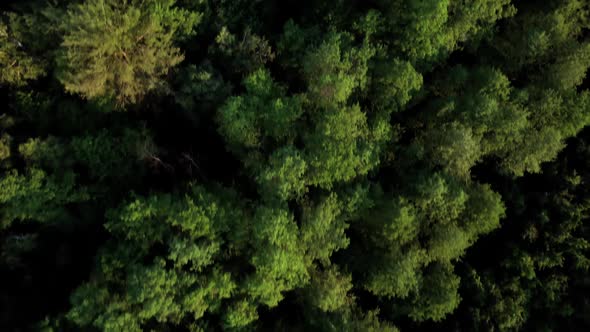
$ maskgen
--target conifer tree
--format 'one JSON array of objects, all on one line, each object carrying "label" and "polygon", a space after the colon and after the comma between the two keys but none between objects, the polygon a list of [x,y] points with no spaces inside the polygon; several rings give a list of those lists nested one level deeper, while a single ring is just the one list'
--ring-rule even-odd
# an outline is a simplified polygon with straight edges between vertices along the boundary
[{"label": "conifer tree", "polygon": [[64,32],[63,41],[57,57],[58,77],[67,91],[79,94],[86,98],[113,97],[121,104],[135,103],[150,92],[165,92],[167,88],[165,79],[171,68],[179,64],[184,57],[173,42],[184,35],[192,35],[194,26],[199,22],[200,15],[173,7],[175,0],[159,1],[141,1],[87,0],[68,9],[61,27]]}]

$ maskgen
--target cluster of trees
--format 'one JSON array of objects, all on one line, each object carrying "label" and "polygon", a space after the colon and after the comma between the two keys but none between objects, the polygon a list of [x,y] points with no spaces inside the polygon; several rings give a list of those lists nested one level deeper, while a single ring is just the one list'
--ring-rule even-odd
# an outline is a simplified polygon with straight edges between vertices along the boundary
[{"label": "cluster of trees", "polygon": [[3,330],[88,331],[362,331],[455,330],[460,331],[579,330],[590,329],[590,236],[590,131],[584,129],[590,122],[590,5],[585,0],[434,0],[306,1],[194,0],[28,0],[2,2],[0,20],[0,205],[0,272],[7,280],[0,285],[0,326]]}]

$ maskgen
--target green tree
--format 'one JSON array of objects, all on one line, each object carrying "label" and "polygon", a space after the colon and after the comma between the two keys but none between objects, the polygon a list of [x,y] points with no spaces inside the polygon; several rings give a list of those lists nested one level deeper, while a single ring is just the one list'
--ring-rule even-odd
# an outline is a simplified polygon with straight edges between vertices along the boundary
[{"label": "green tree", "polygon": [[[166,194],[134,199],[114,210],[109,211],[106,227],[114,236],[113,242],[102,251],[98,260],[97,275],[79,288],[72,297],[73,306],[67,317],[81,327],[94,326],[102,330],[140,330],[152,320],[160,324],[172,323],[179,324],[188,317],[190,323],[199,319],[207,312],[219,312],[222,299],[230,298],[236,288],[236,283],[229,272],[224,272],[216,262],[223,258],[223,234],[229,226],[243,218],[240,211],[231,206],[231,193],[212,194],[199,187],[194,187],[184,197]],[[154,256],[150,254],[155,249],[162,246],[163,250],[161,255]]]},{"label": "green tree", "polygon": [[492,28],[494,23],[500,19],[513,16],[517,12],[508,0],[494,0],[461,2],[448,0],[442,1],[431,0],[418,2],[407,0],[400,1],[379,1],[379,8],[385,19],[384,26],[385,33],[392,33],[396,36],[391,43],[395,50],[407,56],[410,61],[421,66],[429,65],[443,60],[463,42],[481,39]]},{"label": "green tree", "polygon": [[53,59],[53,50],[57,47],[56,42],[59,38],[58,25],[60,14],[54,5],[40,6],[28,6],[24,3],[22,7],[16,7],[14,11],[0,13],[0,84],[21,88],[30,82],[46,75],[52,69],[50,65]]},{"label": "green tree", "polygon": [[[465,184],[439,174],[429,175],[425,174],[413,179],[413,187],[409,188],[404,196],[393,196],[376,189],[373,194],[377,203],[375,207],[358,221],[352,222],[352,228],[362,236],[361,241],[351,243],[351,256],[359,258],[349,261],[349,264],[362,280],[362,286],[372,293],[380,297],[390,308],[388,314],[394,317],[406,314],[416,321],[431,319],[440,320],[455,309],[459,303],[458,289],[459,279],[453,272],[453,265],[479,237],[497,228],[505,210],[498,195],[492,192],[488,187],[476,184]],[[487,207],[482,211],[481,206]]]},{"label": "green tree", "polygon": [[40,61],[27,54],[22,48],[22,43],[11,36],[9,29],[4,23],[0,22],[0,83],[5,84],[9,84],[19,86],[25,85],[27,80],[33,80],[45,74],[44,64]]},{"label": "green tree", "polygon": [[67,216],[67,211],[64,206],[69,203],[84,201],[89,199],[85,191],[76,186],[76,175],[71,172],[67,172],[60,176],[47,175],[44,171],[37,169],[30,169],[24,174],[20,174],[16,171],[12,171],[7,174],[4,174],[0,180],[0,197],[2,228],[7,228],[13,221],[25,221],[32,220],[42,222],[49,222]]},{"label": "green tree", "polygon": [[282,292],[305,285],[308,281],[309,277],[304,258],[303,246],[298,241],[298,230],[292,216],[285,209],[262,207],[257,210],[253,220],[254,252],[251,258],[251,263],[256,269],[256,273],[248,279],[245,286],[249,294],[259,301],[271,307],[277,306],[283,297]]},{"label": "green tree", "polygon": [[[552,330],[560,328],[577,328],[588,326],[589,322],[581,313],[588,308],[587,302],[578,296],[585,293],[588,288],[587,272],[590,267],[589,252],[590,246],[587,236],[588,228],[584,225],[589,209],[585,184],[588,178],[586,174],[588,149],[584,140],[578,139],[572,143],[574,147],[561,156],[558,161],[545,165],[542,174],[529,176],[533,182],[541,184],[539,188],[533,192],[526,181],[504,188],[510,200],[514,213],[495,237],[502,239],[507,249],[488,264],[481,266],[473,260],[478,258],[475,251],[466,262],[464,299],[468,301],[459,312],[461,317],[472,317],[465,321],[478,330],[496,330],[519,329]],[[485,245],[478,250],[487,250]]]}]

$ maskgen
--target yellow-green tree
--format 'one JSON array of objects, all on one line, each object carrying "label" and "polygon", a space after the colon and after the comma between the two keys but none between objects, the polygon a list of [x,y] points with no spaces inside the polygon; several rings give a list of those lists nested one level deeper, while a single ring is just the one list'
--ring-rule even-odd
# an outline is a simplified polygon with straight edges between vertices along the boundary
[{"label": "yellow-green tree", "polygon": [[62,43],[57,56],[57,75],[67,91],[89,98],[107,97],[114,98],[121,104],[135,103],[150,92],[165,92],[167,85],[165,79],[171,68],[183,61],[183,56],[179,48],[174,45],[174,41],[186,35],[193,35],[193,28],[199,21],[201,15],[173,7],[175,0],[157,1],[142,1],[88,0],[70,7],[64,17],[61,28],[64,34]]}]

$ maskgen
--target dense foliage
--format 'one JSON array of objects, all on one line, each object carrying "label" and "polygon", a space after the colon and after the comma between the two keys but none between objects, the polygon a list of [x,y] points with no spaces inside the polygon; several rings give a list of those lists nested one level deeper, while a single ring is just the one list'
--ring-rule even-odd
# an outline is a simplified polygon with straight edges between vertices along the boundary
[{"label": "dense foliage", "polygon": [[590,4],[584,0],[332,0],[29,0],[3,2],[0,6],[0,275],[0,331],[88,331],[561,331],[590,330],[590,143],[590,53]]}]

